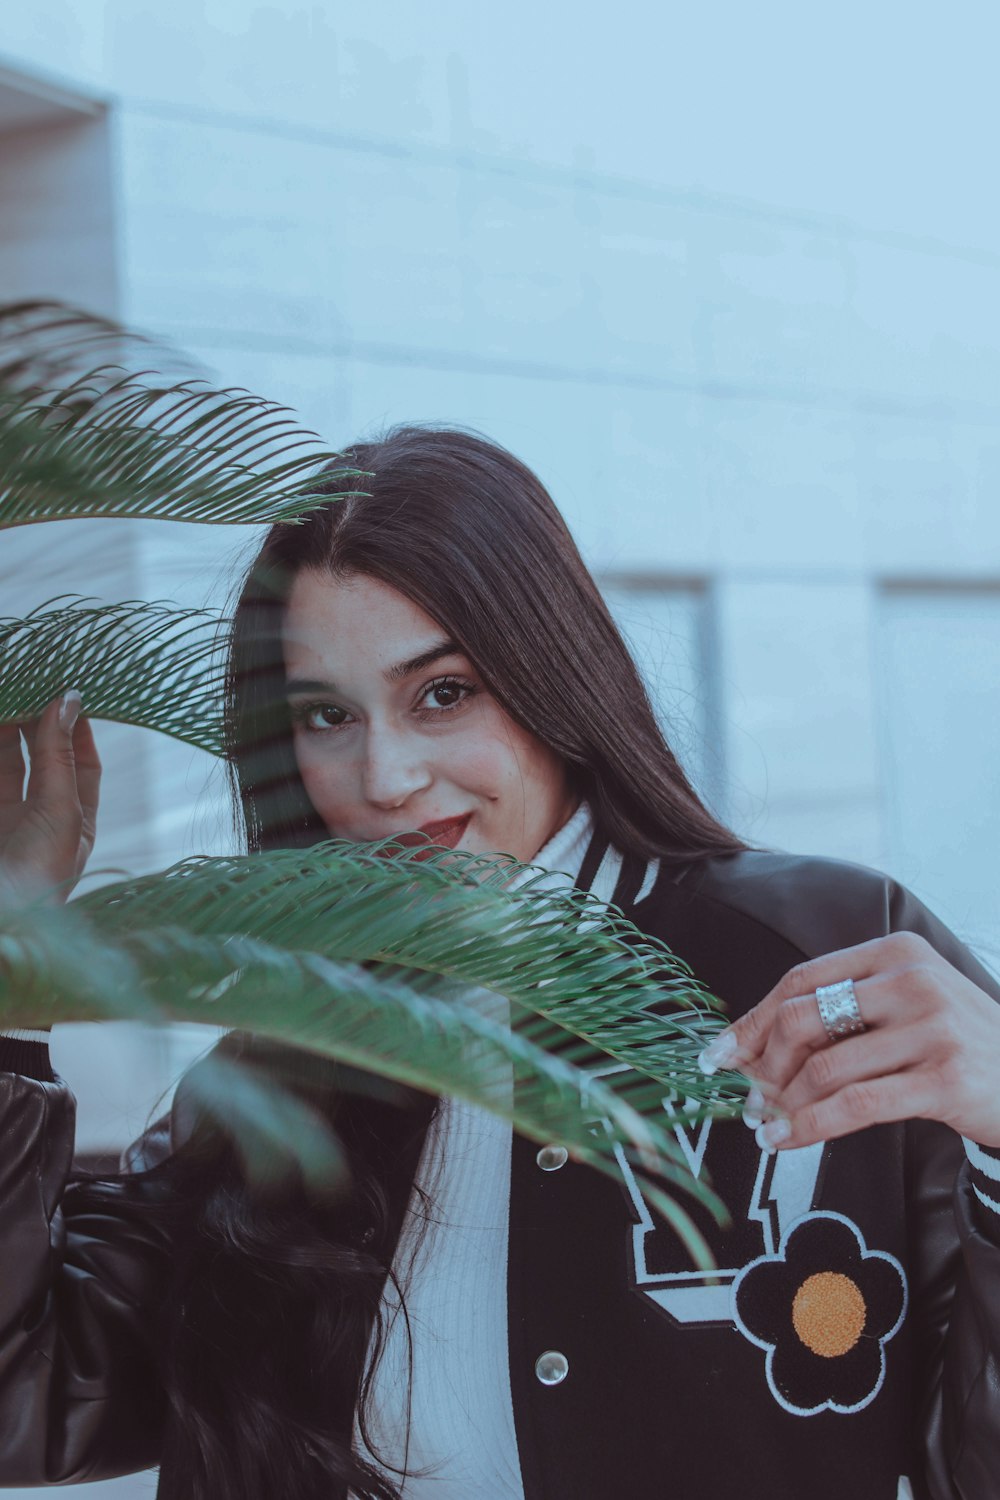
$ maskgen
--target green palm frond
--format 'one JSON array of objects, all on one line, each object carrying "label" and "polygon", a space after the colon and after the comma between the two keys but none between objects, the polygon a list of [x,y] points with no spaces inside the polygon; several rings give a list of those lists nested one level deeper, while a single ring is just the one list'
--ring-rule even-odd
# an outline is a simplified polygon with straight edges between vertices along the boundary
[{"label": "green palm frond", "polygon": [[[216,389],[197,379],[166,386],[149,376],[98,369],[47,392],[0,389],[0,527],[73,517],[137,517],[221,524],[270,522],[298,518],[324,501],[309,484],[320,466],[334,463],[338,455],[322,450],[313,435],[301,428],[287,409],[240,390]],[[341,474],[360,475],[360,470],[342,468]]]},{"label": "green palm frond", "polygon": [[[284,949],[247,935],[204,936],[176,927],[121,927],[114,935],[94,917],[95,896],[63,908],[0,913],[0,1017],[5,1025],[117,1018],[197,1021],[246,1030],[321,1053],[397,1081],[466,1100],[512,1121],[520,1131],[540,1141],[559,1139],[580,1159],[614,1175],[621,1151],[642,1177],[652,1200],[700,1260],[708,1255],[701,1234],[674,1195],[684,1190],[718,1214],[722,1207],[705,1185],[693,1180],[662,1113],[640,1112],[620,1090],[510,1028],[493,997],[420,993],[418,971],[410,972],[411,982],[313,952]],[[476,930],[459,934],[459,942],[483,939]]]},{"label": "green palm frond", "polygon": [[213,388],[179,352],[106,319],[54,302],[39,300],[0,305],[0,527],[80,516],[144,517],[214,523],[263,523],[300,516],[322,501],[310,484],[319,466],[334,462],[338,455],[323,450],[314,434],[302,428],[289,410],[241,390]]},{"label": "green palm frond", "polygon": [[99,362],[105,368],[111,360],[117,362],[126,352],[139,358],[141,352],[147,356],[141,362],[146,365],[154,352],[156,363],[189,375],[196,373],[190,360],[178,351],[120,324],[117,320],[49,299],[34,299],[0,304],[0,388],[42,390],[57,384],[68,384]]},{"label": "green palm frond", "polygon": [[719,1004],[665,944],[645,936],[619,913],[584,892],[540,889],[537,878],[512,891],[510,882],[532,872],[512,860],[444,850],[414,859],[392,855],[393,842],[365,845],[328,840],[310,848],[247,856],[188,859],[162,873],[103,886],[74,903],[110,941],[134,931],[167,928],[220,939],[245,933],[289,951],[313,951],[332,961],[397,967],[497,991],[515,1006],[515,1023],[535,1044],[554,1045],[573,1062],[586,1057],[629,1067],[621,1086],[646,1107],[667,1092],[718,1109],[718,1090],[697,1066],[697,1054],[720,1025]]},{"label": "green palm frond", "polygon": [[39,714],[50,700],[71,685],[82,691],[85,711],[94,717],[153,728],[217,755],[222,752],[221,709],[223,670],[219,616],[210,611],[178,608],[166,603],[131,601],[108,606],[67,595],[49,601],[23,618],[0,618],[0,723],[25,721]]}]

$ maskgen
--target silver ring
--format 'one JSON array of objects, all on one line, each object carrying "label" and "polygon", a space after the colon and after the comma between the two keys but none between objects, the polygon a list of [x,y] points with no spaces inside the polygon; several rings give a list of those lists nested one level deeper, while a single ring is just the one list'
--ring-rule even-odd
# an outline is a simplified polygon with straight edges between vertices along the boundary
[{"label": "silver ring", "polygon": [[858,1006],[853,980],[847,979],[837,983],[816,988],[815,994],[821,1020],[829,1041],[834,1042],[848,1036],[861,1033],[867,1030]]}]

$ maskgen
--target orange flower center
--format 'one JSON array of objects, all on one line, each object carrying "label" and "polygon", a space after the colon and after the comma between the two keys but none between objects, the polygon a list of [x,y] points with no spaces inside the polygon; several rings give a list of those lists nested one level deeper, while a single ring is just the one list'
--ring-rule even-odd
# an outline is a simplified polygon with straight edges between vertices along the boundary
[{"label": "orange flower center", "polygon": [[792,1314],[793,1325],[800,1340],[811,1350],[822,1357],[831,1358],[845,1354],[859,1341],[866,1319],[866,1308],[863,1296],[856,1283],[844,1274],[826,1271],[809,1276],[799,1288],[793,1301]]}]

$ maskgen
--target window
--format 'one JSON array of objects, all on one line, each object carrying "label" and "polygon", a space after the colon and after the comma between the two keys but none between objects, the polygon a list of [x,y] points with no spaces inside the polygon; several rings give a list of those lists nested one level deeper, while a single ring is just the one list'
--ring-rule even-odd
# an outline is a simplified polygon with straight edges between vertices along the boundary
[{"label": "window", "polygon": [[878,612],[878,643],[880,752],[887,831],[886,868],[916,892],[989,961],[1000,954],[1000,774],[1000,587],[895,586],[881,590]]},{"label": "window", "polygon": [[722,798],[723,776],[715,685],[711,594],[700,581],[643,581],[635,583],[611,578],[601,584],[604,597],[640,669],[665,736],[698,791],[712,807],[719,808]]}]

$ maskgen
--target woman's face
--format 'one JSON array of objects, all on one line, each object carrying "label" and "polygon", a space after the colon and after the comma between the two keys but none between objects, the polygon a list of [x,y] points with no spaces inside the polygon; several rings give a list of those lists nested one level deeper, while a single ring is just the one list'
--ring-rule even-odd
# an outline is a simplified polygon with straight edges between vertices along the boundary
[{"label": "woman's face", "polygon": [[305,789],[332,836],[363,842],[419,829],[435,843],[482,853],[508,853],[529,862],[575,809],[561,759],[508,716],[484,685],[471,662],[430,616],[391,586],[358,573],[337,579],[320,570],[304,569],[295,578],[284,619],[284,657],[296,756]]}]

